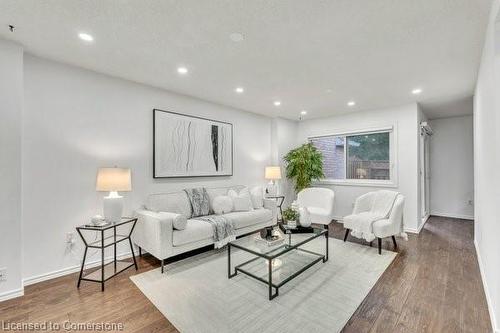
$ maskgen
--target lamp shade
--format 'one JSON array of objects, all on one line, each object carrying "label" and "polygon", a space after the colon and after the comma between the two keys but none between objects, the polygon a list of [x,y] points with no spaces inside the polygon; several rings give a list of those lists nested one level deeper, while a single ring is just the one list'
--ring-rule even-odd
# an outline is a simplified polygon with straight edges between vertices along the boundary
[{"label": "lamp shade", "polygon": [[281,179],[281,168],[278,166],[269,166],[265,168],[265,179],[272,180],[276,180]]},{"label": "lamp shade", "polygon": [[126,168],[99,168],[97,176],[96,191],[131,191],[131,170]]}]

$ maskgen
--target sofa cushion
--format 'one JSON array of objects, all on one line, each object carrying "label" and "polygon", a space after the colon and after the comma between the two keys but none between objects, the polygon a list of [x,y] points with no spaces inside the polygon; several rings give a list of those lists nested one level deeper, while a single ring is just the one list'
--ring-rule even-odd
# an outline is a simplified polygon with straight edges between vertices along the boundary
[{"label": "sofa cushion", "polygon": [[226,214],[232,211],[233,207],[233,203],[232,199],[228,196],[217,196],[213,201],[213,212],[218,215],[225,214]]},{"label": "sofa cushion", "polygon": [[253,187],[250,192],[253,208],[256,209],[263,207],[263,200],[264,196],[263,194],[263,190],[261,186],[255,186],[257,187]]},{"label": "sofa cushion", "polygon": [[213,231],[212,227],[209,222],[193,219],[188,219],[186,227],[184,230],[174,230],[173,233],[173,241],[172,239],[173,246],[181,246],[190,243],[213,238]]},{"label": "sofa cushion", "polygon": [[185,215],[187,219],[192,216],[191,204],[185,192],[183,191],[178,192],[168,193],[164,193],[149,195],[146,202],[145,207],[148,210],[156,212],[167,212]]},{"label": "sofa cushion", "polygon": [[209,197],[210,207],[210,211],[213,212],[214,212],[213,205],[214,199],[219,196],[227,196],[228,190],[230,188],[224,187],[226,188],[207,188],[206,190]]},{"label": "sofa cushion", "polygon": [[268,221],[272,219],[272,211],[268,209],[260,208],[249,211],[243,212],[233,212],[222,215],[232,221],[236,230],[239,229],[256,224],[261,223]]},{"label": "sofa cushion", "polygon": [[233,211],[246,211],[253,210],[253,207],[251,199],[249,190],[245,187],[238,193],[234,190],[229,190],[228,192],[228,196],[232,198],[233,204]]},{"label": "sofa cushion", "polygon": [[205,216],[210,213],[210,206],[209,197],[207,192],[205,188],[202,187],[198,188],[192,188],[184,190],[187,195],[190,202],[191,203],[192,213],[191,217]]}]

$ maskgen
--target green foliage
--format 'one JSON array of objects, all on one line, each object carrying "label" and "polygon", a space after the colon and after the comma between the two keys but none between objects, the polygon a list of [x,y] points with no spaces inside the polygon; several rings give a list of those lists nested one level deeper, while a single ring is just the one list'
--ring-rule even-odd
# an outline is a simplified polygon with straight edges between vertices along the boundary
[{"label": "green foliage", "polygon": [[365,135],[347,136],[349,154],[350,158],[355,157],[361,160],[389,160],[389,133],[385,132],[386,133],[377,133]]},{"label": "green foliage", "polygon": [[299,212],[294,209],[290,207],[283,211],[283,219],[287,221],[295,221],[299,220]]},{"label": "green foliage", "polygon": [[309,187],[314,180],[318,180],[324,177],[323,170],[323,160],[321,152],[310,142],[288,152],[284,159],[286,163],[286,177],[295,181],[295,189],[297,193],[303,189]]}]

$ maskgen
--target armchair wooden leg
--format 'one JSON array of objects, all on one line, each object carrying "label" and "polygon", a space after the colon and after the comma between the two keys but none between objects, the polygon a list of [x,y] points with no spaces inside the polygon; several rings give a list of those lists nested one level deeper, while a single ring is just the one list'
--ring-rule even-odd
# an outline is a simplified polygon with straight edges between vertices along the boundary
[{"label": "armchair wooden leg", "polygon": [[346,229],[344,237],[344,242],[346,242],[348,236],[350,231],[350,229]]},{"label": "armchair wooden leg", "polygon": [[382,240],[381,238],[377,238],[378,242],[378,252],[380,256],[382,249]]},{"label": "armchair wooden leg", "polygon": [[142,248],[140,247],[138,247],[139,251],[139,257],[142,257]]},{"label": "armchair wooden leg", "polygon": [[163,275],[164,271],[164,259],[161,259],[161,272]]},{"label": "armchair wooden leg", "polygon": [[396,247],[396,250],[398,246],[397,245],[396,240],[394,234],[392,237],[393,244],[395,249]]}]

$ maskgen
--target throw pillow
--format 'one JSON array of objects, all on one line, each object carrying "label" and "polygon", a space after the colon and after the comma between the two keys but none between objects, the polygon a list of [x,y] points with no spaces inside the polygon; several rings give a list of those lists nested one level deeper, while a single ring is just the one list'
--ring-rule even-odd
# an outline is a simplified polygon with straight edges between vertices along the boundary
[{"label": "throw pillow", "polygon": [[190,189],[184,189],[190,201],[192,208],[192,213],[191,217],[196,217],[209,215],[210,206],[209,205],[209,197],[207,192],[205,188],[194,188]]},{"label": "throw pillow", "polygon": [[253,187],[251,191],[250,190],[252,204],[254,209],[258,209],[263,207],[263,190],[261,186],[255,186],[257,187]]},{"label": "throw pillow", "polygon": [[228,191],[228,196],[232,198],[233,204],[233,211],[248,211],[253,210],[253,208],[248,188],[244,187],[238,194],[235,190],[232,189]]},{"label": "throw pillow", "polygon": [[212,207],[215,214],[219,215],[228,213],[232,211],[233,205],[233,200],[228,196],[222,196],[222,195],[214,198],[212,203]]}]

